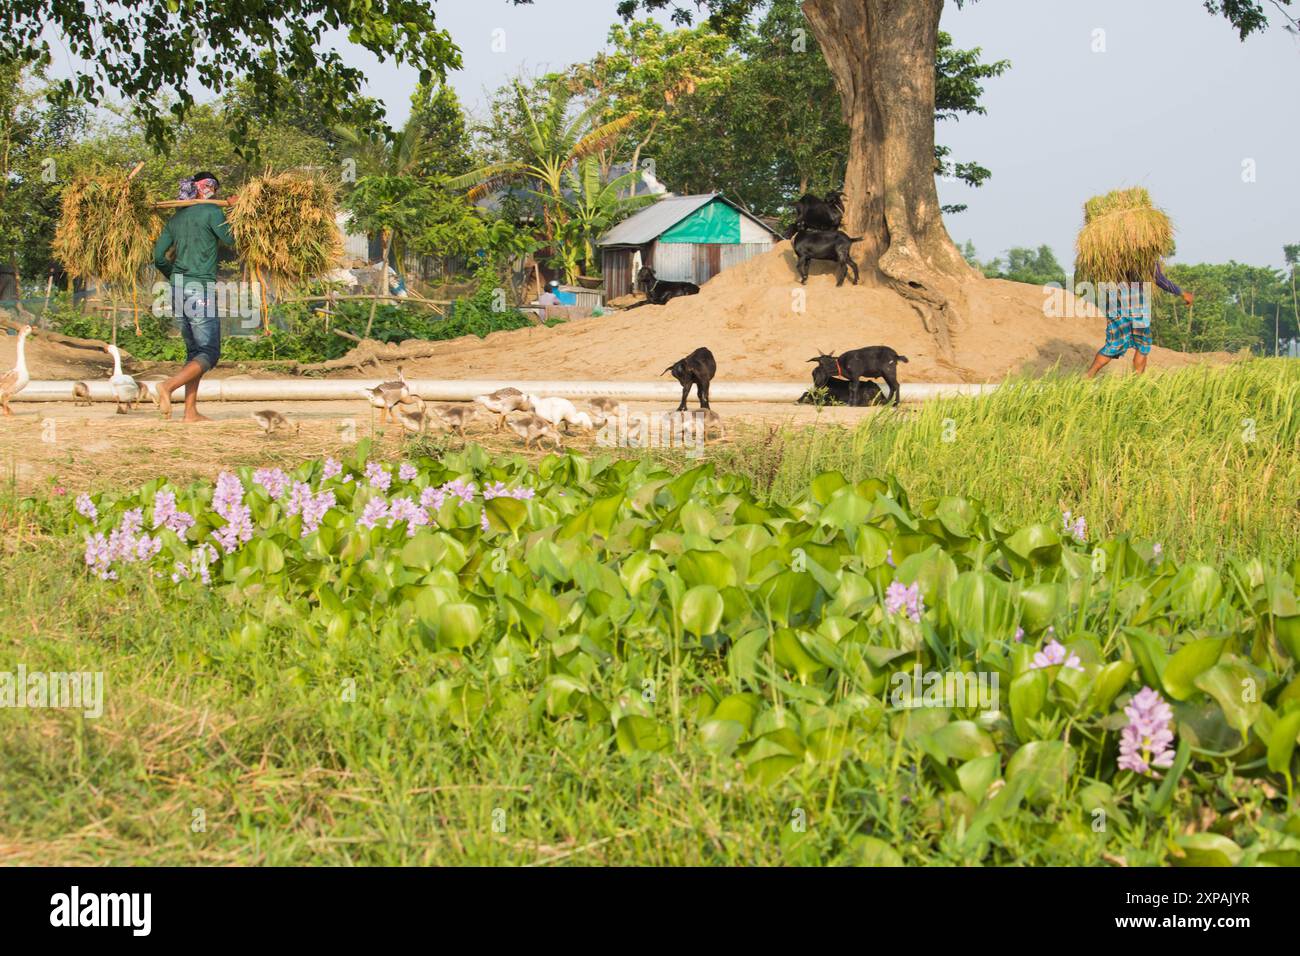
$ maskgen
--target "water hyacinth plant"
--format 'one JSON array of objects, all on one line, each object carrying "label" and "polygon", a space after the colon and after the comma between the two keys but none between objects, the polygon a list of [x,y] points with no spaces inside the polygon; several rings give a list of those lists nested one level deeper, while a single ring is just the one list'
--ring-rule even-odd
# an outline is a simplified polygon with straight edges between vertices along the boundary
[{"label": "water hyacinth plant", "polygon": [[[1196,845],[1162,836],[1176,792],[1190,820],[1223,809],[1218,789],[1197,783],[1232,776],[1261,810],[1215,831],[1246,862],[1300,861],[1300,835],[1288,829],[1300,710],[1300,617],[1294,569],[1238,559],[1221,566],[1151,559],[1152,545],[1123,535],[1082,544],[1054,521],[1008,527],[974,499],[952,496],[913,501],[893,479],[819,474],[802,497],[781,505],[755,494],[748,480],[705,464],[677,474],[652,461],[552,455],[536,463],[494,459],[478,446],[437,459],[380,462],[364,442],[353,459],[308,462],[290,471],[241,469],[184,490],[157,481],[123,497],[101,494],[63,506],[69,526],[84,535],[96,589],[159,589],[189,608],[210,600],[228,631],[203,649],[213,671],[244,668],[251,655],[274,654],[273,673],[329,695],[340,659],[396,659],[415,685],[387,688],[338,719],[351,726],[367,708],[410,708],[403,722],[428,726],[439,739],[492,743],[511,734],[510,749],[538,753],[595,747],[611,774],[656,759],[708,760],[712,778],[752,793],[794,794],[811,787],[861,829],[825,839],[817,853],[892,862],[1013,862],[1064,838],[1085,858],[1137,852],[1153,863],[1195,858]],[[886,690],[893,675],[916,671],[997,679],[994,705],[893,708]],[[1109,822],[1104,833],[1090,826],[1099,806]],[[151,506],[155,528],[145,535],[142,515]]]}]

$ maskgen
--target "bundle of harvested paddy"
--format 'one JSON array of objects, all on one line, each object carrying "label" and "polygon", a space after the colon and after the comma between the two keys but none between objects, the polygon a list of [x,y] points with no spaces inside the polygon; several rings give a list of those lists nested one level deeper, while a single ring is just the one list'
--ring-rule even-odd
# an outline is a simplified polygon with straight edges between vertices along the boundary
[{"label": "bundle of harvested paddy", "polygon": [[1159,260],[1173,252],[1173,225],[1165,213],[1154,206],[1146,189],[1139,187],[1115,191],[1089,199],[1084,206],[1085,223],[1076,241],[1076,278],[1083,281],[1120,283],[1130,281],[1152,281]]},{"label": "bundle of harvested paddy", "polygon": [[77,175],[63,190],[61,218],[54,237],[53,251],[70,275],[76,278],[99,277],[113,292],[134,291],[142,269],[152,261],[153,244],[162,227],[161,219],[151,206],[146,186],[123,169],[97,169]]},{"label": "bundle of harvested paddy", "polygon": [[246,267],[259,278],[292,284],[299,284],[335,269],[342,256],[342,238],[336,222],[337,192],[334,186],[322,177],[292,173],[268,174],[244,184],[228,208],[227,218],[235,237],[237,250]]}]

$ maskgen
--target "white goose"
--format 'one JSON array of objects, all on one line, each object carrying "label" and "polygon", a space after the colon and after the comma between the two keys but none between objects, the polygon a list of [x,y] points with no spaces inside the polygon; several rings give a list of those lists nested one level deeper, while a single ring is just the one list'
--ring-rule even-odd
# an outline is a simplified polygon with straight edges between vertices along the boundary
[{"label": "white goose", "polygon": [[106,349],[114,358],[114,369],[109,381],[111,391],[117,404],[117,414],[124,414],[133,409],[134,405],[139,399],[142,391],[140,386],[133,377],[123,372],[120,351],[116,345],[109,344]]},{"label": "white goose", "polygon": [[25,340],[32,331],[32,325],[26,324],[20,330],[18,336],[15,367],[0,375],[0,406],[5,416],[14,416],[8,404],[11,397],[24,389],[30,381],[30,377],[25,358]]}]

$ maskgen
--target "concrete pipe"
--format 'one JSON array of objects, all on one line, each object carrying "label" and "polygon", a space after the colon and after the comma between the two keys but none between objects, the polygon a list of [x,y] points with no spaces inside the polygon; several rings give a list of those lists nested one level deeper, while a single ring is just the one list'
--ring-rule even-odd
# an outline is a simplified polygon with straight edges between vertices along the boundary
[{"label": "concrete pipe", "polygon": [[[552,381],[452,380],[412,380],[407,380],[411,390],[427,401],[466,401],[510,385],[527,394],[565,397],[576,400],[602,396],[625,401],[679,401],[682,387],[673,381]],[[200,384],[199,399],[205,401],[250,402],[323,401],[363,400],[362,392],[378,383],[382,379],[288,379],[206,378]],[[718,382],[711,385],[710,398],[714,402],[793,403],[808,388],[807,384],[768,382]],[[990,384],[933,383],[902,383],[902,401],[913,402],[942,397],[985,395],[998,386]],[[73,401],[72,381],[33,381],[10,401],[33,402]],[[108,381],[87,381],[92,401],[114,402]],[[178,389],[173,395],[178,401],[184,393]]]}]

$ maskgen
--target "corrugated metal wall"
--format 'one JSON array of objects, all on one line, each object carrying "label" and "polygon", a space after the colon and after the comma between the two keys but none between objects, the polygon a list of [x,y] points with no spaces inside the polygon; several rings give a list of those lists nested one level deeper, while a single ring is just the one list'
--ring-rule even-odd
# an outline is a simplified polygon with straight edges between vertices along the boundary
[{"label": "corrugated metal wall", "polygon": [[[657,278],[665,280],[686,281],[702,284],[714,275],[770,250],[773,244],[769,241],[732,244],[654,243],[643,252],[643,261],[654,268]],[[632,260],[636,250],[623,248],[602,250],[602,269],[606,301],[625,295],[633,290]]]},{"label": "corrugated metal wall", "polygon": [[604,278],[606,300],[629,294],[632,290],[633,279],[631,265],[635,250],[629,249],[604,249],[602,253],[602,274]]},{"label": "corrugated metal wall", "polygon": [[670,243],[656,242],[654,246],[653,266],[657,280],[696,282],[696,243]]},{"label": "corrugated metal wall", "polygon": [[658,279],[693,282],[701,285],[718,272],[739,264],[770,250],[773,244],[768,241],[736,244],[716,244],[656,243],[654,247],[654,268]]}]

